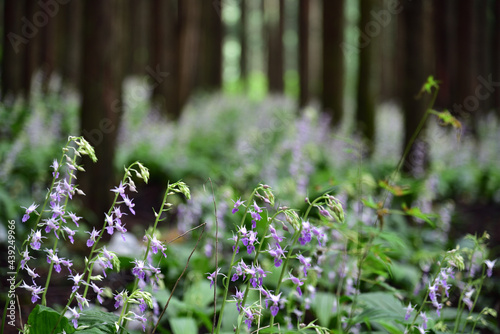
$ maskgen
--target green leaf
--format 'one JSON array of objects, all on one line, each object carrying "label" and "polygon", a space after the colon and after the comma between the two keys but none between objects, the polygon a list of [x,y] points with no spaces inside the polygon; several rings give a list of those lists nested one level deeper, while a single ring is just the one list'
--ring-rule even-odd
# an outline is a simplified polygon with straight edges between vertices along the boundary
[{"label": "green leaf", "polygon": [[403,304],[390,293],[378,292],[374,292],[372,293],[364,293],[359,295],[358,299],[360,304],[364,306],[363,311],[353,319],[353,323],[370,322],[376,322],[378,323],[387,321],[391,323],[395,320],[399,320],[404,319],[405,314]]},{"label": "green leaf", "polygon": [[[104,312],[96,310],[85,310],[81,315],[78,321],[79,327],[87,327],[82,330],[78,330],[78,333],[93,334],[113,334],[116,332],[115,328],[115,324],[119,319],[118,315],[108,312]],[[124,333],[128,333],[126,330]]]},{"label": "green leaf", "polygon": [[318,319],[320,325],[328,327],[331,319],[335,315],[332,311],[332,308],[335,302],[336,298],[334,294],[322,292],[318,292],[315,298],[315,302],[313,303],[313,307]]},{"label": "green leaf", "polygon": [[[68,334],[74,333],[75,331],[74,327],[70,324],[67,318],[63,316],[60,321],[59,320],[61,314],[52,309],[52,308],[40,305],[37,305],[30,314],[28,318],[29,334],[46,334],[54,332],[55,333],[61,333],[64,331]],[[59,322],[56,328],[57,321]],[[54,327],[56,329],[53,331]]]},{"label": "green leaf", "polygon": [[182,318],[172,318],[168,321],[170,321],[170,325],[172,329],[173,334],[193,334],[198,333],[198,330],[196,322],[193,318],[188,318],[184,317]]},{"label": "green leaf", "polygon": [[428,223],[428,224],[434,228],[435,228],[435,224],[430,219],[430,217],[434,218],[436,216],[432,214],[426,214],[422,212],[421,212],[420,208],[417,207],[409,208],[405,205],[407,204],[403,204],[403,209],[406,215],[413,216],[413,217],[421,219]]}]

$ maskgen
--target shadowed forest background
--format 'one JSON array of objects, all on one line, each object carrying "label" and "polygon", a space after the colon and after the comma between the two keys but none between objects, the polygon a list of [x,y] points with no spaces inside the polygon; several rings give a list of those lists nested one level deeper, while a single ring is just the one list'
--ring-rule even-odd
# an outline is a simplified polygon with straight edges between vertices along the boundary
[{"label": "shadowed forest background", "polygon": [[[151,207],[160,204],[166,180],[181,180],[203,188],[209,177],[224,195],[242,192],[261,182],[280,187],[290,203],[303,203],[303,197],[337,187],[349,197],[364,187],[369,194],[393,171],[407,146],[409,150],[402,164],[402,179],[419,190],[403,199],[421,206],[422,211],[437,210],[454,218],[444,243],[460,238],[463,234],[490,231],[492,254],[500,255],[500,0],[171,0],[0,0],[1,33],[0,60],[0,216],[2,221],[22,216],[19,205],[28,205],[45,192],[49,178],[48,167],[69,135],[82,135],[96,148],[97,164],[84,157],[85,173],[79,173],[78,184],[87,196],[77,200],[90,226],[99,224],[111,205],[112,189],[123,174],[123,166],[138,159],[151,169],[151,183],[137,185],[144,193],[136,198],[137,216],[128,218],[130,226],[152,219]],[[447,127],[441,119],[432,115],[422,130],[418,126],[431,102],[435,111],[448,111],[459,122]],[[202,208],[185,206],[172,216],[180,222],[193,216],[200,220]],[[422,87],[431,75],[440,88],[435,100]]]}]

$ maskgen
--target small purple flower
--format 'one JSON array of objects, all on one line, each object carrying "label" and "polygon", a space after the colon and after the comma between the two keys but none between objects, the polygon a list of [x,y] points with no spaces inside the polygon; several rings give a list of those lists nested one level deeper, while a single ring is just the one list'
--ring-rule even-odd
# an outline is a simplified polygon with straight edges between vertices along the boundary
[{"label": "small purple flower", "polygon": [[60,205],[58,203],[52,202],[50,203],[52,214],[53,212],[52,218],[56,218],[64,215],[64,208]]},{"label": "small purple flower", "polygon": [[59,164],[57,160],[55,158],[53,161],[53,164],[49,166],[52,167],[54,169],[53,176],[53,177],[58,178],[59,174],[57,171],[59,168]]},{"label": "small purple flower", "polygon": [[284,239],[284,238],[278,235],[276,229],[272,226],[270,224],[269,229],[269,230],[271,233],[272,238],[278,243],[283,241]]},{"label": "small purple flower", "polygon": [[421,312],[420,315],[421,319],[422,317],[423,323],[423,328],[426,329],[427,329],[428,317],[427,317],[425,312]]},{"label": "small purple flower", "polygon": [[303,281],[289,273],[289,278],[284,279],[287,280],[287,279],[291,280],[296,286],[297,284],[297,288],[296,289],[300,297],[301,295],[302,297],[302,292],[300,286],[301,286],[305,283]]},{"label": "small purple flower", "polygon": [[238,264],[239,265],[233,266],[233,269],[235,269],[235,273],[233,275],[231,279],[233,282],[239,279],[240,275],[241,277],[242,275],[244,280],[246,277],[246,271],[249,267],[243,262],[243,260],[242,258]]},{"label": "small purple flower", "polygon": [[139,298],[140,305],[139,303],[139,308],[143,314],[146,311],[147,307],[147,305],[144,299],[142,297],[140,300]]},{"label": "small purple flower", "polygon": [[157,254],[158,250],[159,249],[160,249],[164,257],[167,257],[164,251],[166,248],[161,241],[159,241],[154,235],[151,239],[151,249],[154,254]]},{"label": "small purple flower", "polygon": [[90,236],[86,243],[87,247],[92,247],[94,244],[96,239],[99,235],[100,231],[96,231],[94,226],[92,232],[90,232],[86,231],[86,233],[90,234]]},{"label": "small purple flower", "polygon": [[469,289],[464,295],[464,297],[462,301],[468,306],[469,310],[471,310],[473,306],[473,301],[471,299],[473,292],[474,294],[475,289]]},{"label": "small purple flower", "polygon": [[80,282],[83,282],[82,277],[83,279],[83,274],[79,274],[77,273],[74,275],[68,275],[68,279],[72,280],[74,283],[73,287],[72,288],[72,293],[74,293],[78,290]]},{"label": "small purple flower", "polygon": [[285,256],[286,251],[283,250],[278,242],[277,241],[274,248],[272,248],[270,247],[268,251],[270,255],[274,258],[274,263],[275,267],[280,267],[280,266],[282,263],[282,258],[286,257]]},{"label": "small purple flower", "polygon": [[210,284],[210,289],[216,282],[217,277],[219,275],[223,275],[221,276],[227,277],[224,274],[220,273],[221,268],[218,268],[217,270],[212,273],[207,273],[208,275],[207,279],[209,279],[211,283]]},{"label": "small purple flower", "polygon": [[20,254],[24,257],[23,258],[21,261],[21,268],[24,269],[26,265],[26,264],[29,260],[33,258],[29,254],[28,248],[27,248]]},{"label": "small purple flower", "polygon": [[38,302],[36,301],[40,299],[40,297],[38,295],[44,291],[44,288],[42,288],[39,286],[38,286],[35,284],[32,286],[27,285],[23,280],[23,284],[19,287],[22,288],[23,288],[31,292],[32,293],[32,297],[31,299],[32,303]]},{"label": "small purple flower", "polygon": [[241,198],[239,198],[235,203],[233,200],[234,204],[232,211],[232,214],[234,214],[238,211],[240,206],[244,204],[243,203],[246,201],[241,201]]},{"label": "small purple flower", "polygon": [[67,234],[68,238],[72,244],[74,243],[74,239],[73,236],[74,236],[76,232],[73,230],[72,230],[66,226],[63,226],[63,229],[66,234]]},{"label": "small purple flower", "polygon": [[275,295],[269,292],[268,294],[268,298],[266,298],[266,307],[268,307],[268,303],[269,301],[272,303],[270,309],[272,316],[275,317],[279,311],[280,305],[280,303],[282,303],[286,301],[280,298],[282,293],[280,293],[277,295]]},{"label": "small purple flower", "polygon": [[242,303],[244,296],[244,295],[243,291],[239,291],[237,287],[236,290],[235,295],[231,296],[235,299],[236,303],[237,311],[240,312],[241,312],[242,307]]},{"label": "small purple flower", "polygon": [[79,227],[78,221],[82,218],[77,216],[73,213],[72,212],[68,212],[68,214],[71,219],[76,226]]},{"label": "small purple flower", "polygon": [[132,202],[133,200],[134,199],[130,199],[127,195],[122,195],[122,197],[126,206],[128,207],[130,212],[134,215],[135,215],[135,210],[132,208],[136,205]]},{"label": "small purple flower", "polygon": [[59,226],[54,218],[44,219],[46,225],[45,232],[48,233],[52,230],[54,230],[54,233],[57,238],[59,238],[56,232],[59,228]]},{"label": "small purple flower", "polygon": [[37,273],[33,272],[35,271],[31,269],[26,265],[24,268],[27,272],[30,277],[32,277],[34,283],[34,279],[38,277],[40,277]]},{"label": "small purple flower", "polygon": [[145,275],[144,269],[145,264],[144,261],[138,260],[134,260],[136,261],[132,262],[136,264],[132,271],[133,274],[140,279],[144,279]]},{"label": "small purple flower", "polygon": [[405,321],[408,321],[411,315],[411,312],[413,312],[415,308],[416,305],[413,306],[413,308],[410,302],[409,305],[405,308],[406,312],[405,317]]},{"label": "small purple flower", "polygon": [[485,263],[487,267],[487,276],[490,277],[492,276],[492,271],[496,261],[496,259],[492,261],[488,260],[485,260],[484,264]]},{"label": "small purple flower", "polygon": [[303,266],[303,270],[304,276],[308,277],[307,276],[307,268],[311,267],[311,258],[309,257],[305,257],[300,253],[296,255],[297,258]]},{"label": "small purple flower", "polygon": [[244,321],[248,328],[250,330],[252,322],[254,321],[255,317],[255,315],[252,309],[250,309],[250,307],[245,308],[244,306],[243,310],[246,318],[246,320]]},{"label": "small purple flower", "polygon": [[27,221],[30,217],[30,215],[34,210],[35,212],[36,208],[40,205],[36,205],[35,202],[28,207],[29,208],[23,207],[22,208],[26,209],[25,213],[22,219],[22,221],[23,223]]},{"label": "small purple flower", "polygon": [[140,322],[142,326],[143,330],[144,333],[146,329],[146,327],[147,320],[144,316],[138,315],[134,313],[134,319]]},{"label": "small purple flower", "polygon": [[49,250],[47,249],[44,250],[48,253],[47,258],[47,263],[52,263],[56,272],[59,273],[61,272],[61,260],[58,256],[58,255],[54,253],[52,249]]},{"label": "small purple flower", "polygon": [[111,189],[111,191],[119,194],[123,196],[125,193],[125,185],[122,184],[122,182],[121,180],[119,186],[114,188],[115,189]]},{"label": "small purple flower", "polygon": [[73,317],[72,322],[75,329],[78,327],[78,320],[81,314],[82,313],[78,313],[78,311],[74,308],[68,307],[68,310],[71,311]]},{"label": "small purple flower", "polygon": [[116,309],[121,306],[122,306],[124,301],[123,300],[123,291],[122,293],[116,294],[114,298],[115,302],[114,306],[115,308]]},{"label": "small purple flower", "polygon": [[93,281],[90,286],[92,287],[93,291],[97,294],[97,298],[100,304],[104,303],[103,302],[103,300],[102,295],[104,291],[103,289],[98,287]]},{"label": "small purple flower", "polygon": [[304,221],[303,223],[302,221],[302,228],[301,235],[298,240],[302,246],[306,245],[308,243],[312,240],[311,227],[310,223],[308,221]]},{"label": "small purple flower", "polygon": [[88,299],[85,298],[77,292],[76,291],[75,297],[77,301],[78,305],[80,309],[80,311],[82,311],[84,306],[89,306]]},{"label": "small purple flower", "polygon": [[417,328],[417,330],[418,330],[420,334],[424,334],[427,333],[427,332],[424,327],[421,326],[423,325],[419,325]]}]

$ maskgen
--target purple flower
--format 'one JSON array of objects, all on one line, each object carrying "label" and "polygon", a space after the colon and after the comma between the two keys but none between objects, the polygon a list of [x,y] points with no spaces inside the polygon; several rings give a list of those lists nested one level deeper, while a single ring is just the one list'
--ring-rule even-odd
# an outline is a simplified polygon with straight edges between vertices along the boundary
[{"label": "purple flower", "polygon": [[294,276],[290,273],[289,274],[289,278],[287,278],[284,280],[290,279],[296,286],[297,284],[297,288],[296,288],[299,295],[300,296],[302,296],[302,292],[300,288],[304,283],[303,281],[302,281],[298,278]]},{"label": "purple flower", "polygon": [[26,209],[25,213],[22,219],[22,221],[23,223],[27,221],[30,217],[30,214],[40,205],[37,205],[34,203],[27,208],[25,207],[21,207],[25,209]]},{"label": "purple flower", "polygon": [[122,197],[126,206],[128,207],[130,212],[134,215],[135,215],[135,210],[132,208],[136,205],[132,202],[134,200],[130,199],[127,195],[122,195]]},{"label": "purple flower", "polygon": [[485,260],[484,264],[485,263],[487,267],[487,276],[490,277],[492,276],[492,271],[496,261],[496,259],[492,261],[488,260]]},{"label": "purple flower", "polygon": [[133,274],[140,279],[144,279],[145,275],[144,268],[145,264],[144,261],[138,260],[134,260],[136,261],[132,262],[136,264],[132,271]]},{"label": "purple flower", "polygon": [[277,295],[271,294],[273,293],[267,292],[268,296],[265,301],[266,303],[266,307],[268,307],[268,303],[269,301],[272,303],[270,309],[272,316],[274,317],[276,316],[278,312],[280,307],[280,303],[284,302],[286,301],[280,298],[282,293],[280,293]]},{"label": "purple flower", "polygon": [[139,308],[143,314],[146,311],[147,307],[147,305],[144,299],[142,298],[138,300],[140,301]]},{"label": "purple flower", "polygon": [[235,295],[231,296],[235,299],[236,303],[237,311],[240,312],[241,312],[242,307],[242,303],[244,296],[244,295],[243,291],[239,291],[237,287]]},{"label": "purple flower", "polygon": [[42,288],[39,286],[38,286],[35,284],[32,286],[27,285],[23,280],[23,284],[19,287],[22,288],[23,288],[31,292],[32,293],[32,297],[31,299],[32,303],[35,303],[41,297],[37,296],[44,291],[44,288]]},{"label": "purple flower", "polygon": [[110,191],[117,193],[118,193],[123,196],[125,192],[125,185],[122,184],[122,181],[120,181],[120,183],[118,187],[116,187]]},{"label": "purple flower", "polygon": [[23,258],[21,261],[21,268],[24,269],[26,265],[26,264],[29,260],[33,258],[29,254],[28,248],[27,248],[20,254],[24,257]]},{"label": "purple flower", "polygon": [[115,299],[115,303],[114,305],[115,309],[116,309],[121,306],[122,306],[124,301],[123,300],[123,291],[122,293],[116,294],[114,298]]},{"label": "purple flower", "polygon": [[207,279],[209,279],[211,283],[210,284],[210,289],[216,282],[217,277],[219,275],[223,275],[221,276],[227,277],[224,274],[220,273],[221,268],[218,268],[217,270],[212,273],[207,273],[208,275]]},{"label": "purple flower", "polygon": [[415,308],[415,304],[412,308],[412,306],[410,302],[409,305],[404,309],[406,310],[405,321],[408,321],[410,317],[411,313]]},{"label": "purple flower", "polygon": [[76,308],[74,308],[68,307],[68,310],[71,311],[73,317],[72,322],[75,329],[78,327],[78,320],[81,314],[77,312]]},{"label": "purple flower", "polygon": [[93,281],[90,286],[92,287],[93,291],[97,294],[97,298],[100,304],[104,303],[103,302],[102,294],[104,293],[103,289],[98,287]]},{"label": "purple flower", "polygon": [[307,276],[307,268],[311,267],[311,258],[307,257],[307,258],[302,255],[300,253],[296,255],[296,257],[300,262],[303,266],[303,270],[304,276]]},{"label": "purple flower", "polygon": [[72,230],[66,226],[63,226],[63,229],[66,234],[67,234],[68,238],[72,244],[74,243],[74,239],[73,236],[74,236],[76,232],[73,230]]},{"label": "purple flower", "polygon": [[310,223],[307,221],[303,222],[302,223],[302,228],[301,235],[298,240],[300,243],[300,244],[304,246],[312,240],[311,227]]},{"label": "purple flower", "polygon": [[146,329],[146,327],[147,319],[143,316],[138,315],[134,313],[134,319],[140,322],[142,326],[144,333]]},{"label": "purple flower", "polygon": [[72,280],[74,282],[74,286],[72,288],[72,293],[74,293],[78,290],[80,282],[83,282],[82,277],[83,279],[83,274],[79,274],[77,273],[74,275],[68,275],[68,279]]},{"label": "purple flower", "polygon": [[80,311],[82,311],[84,306],[89,306],[88,299],[87,299],[82,296],[77,292],[76,291],[75,297],[77,301],[78,305],[80,309]]},{"label": "purple flower", "polygon": [[46,227],[45,230],[46,233],[48,233],[52,230],[54,230],[54,233],[57,238],[59,238],[56,232],[59,228],[59,226],[54,218],[49,218],[51,219],[44,219]]},{"label": "purple flower", "polygon": [[286,251],[283,251],[283,250],[278,242],[276,242],[275,245],[274,249],[270,247],[268,251],[270,255],[274,258],[274,263],[275,267],[280,267],[280,266],[282,263],[282,258],[286,256],[285,255]]},{"label": "purple flower", "polygon": [[250,307],[245,308],[244,306],[243,310],[246,318],[246,320],[244,321],[248,328],[250,330],[252,322],[254,321],[255,317],[255,315],[252,309],[250,309]]},{"label": "purple flower", "polygon": [[271,233],[272,238],[278,243],[283,241],[284,239],[284,238],[278,235],[276,229],[272,226],[270,224],[269,229]]},{"label": "purple flower", "polygon": [[26,265],[24,268],[27,272],[30,277],[32,277],[34,283],[34,279],[38,277],[40,277],[37,273],[33,272],[35,271],[31,269]]},{"label": "purple flower", "polygon": [[239,207],[246,201],[241,201],[241,198],[239,198],[235,203],[233,200],[234,204],[232,211],[232,214],[235,214],[239,209]]},{"label": "purple flower", "polygon": [[53,202],[50,203],[52,214],[53,212],[52,218],[56,218],[64,215],[64,210],[62,206],[57,203]]},{"label": "purple flower", "polygon": [[159,249],[160,249],[165,258],[166,257],[167,257],[164,251],[166,248],[161,241],[159,241],[154,235],[151,239],[151,249],[154,254],[157,254],[158,250]]},{"label": "purple flower", "polygon": [[48,253],[47,258],[47,263],[52,263],[56,272],[59,273],[60,273],[61,269],[61,260],[58,256],[58,255],[54,253],[52,249],[49,250],[47,249],[44,250]]},{"label": "purple flower", "polygon": [[92,232],[90,232],[86,231],[86,233],[90,234],[90,236],[86,243],[87,247],[92,247],[94,244],[97,236],[98,238],[100,231],[96,231],[94,226]]},{"label": "purple flower", "polygon": [[421,312],[420,315],[421,319],[422,317],[423,323],[423,328],[426,329],[427,329],[428,317],[427,317],[425,312]]},{"label": "purple flower", "polygon": [[234,273],[230,281],[234,281],[233,282],[239,279],[240,275],[241,277],[242,275],[244,280],[246,277],[246,271],[249,267],[243,262],[243,260],[242,258],[238,264],[239,265],[233,266],[233,269],[235,269],[235,275]]},{"label": "purple flower", "polygon": [[78,221],[83,217],[79,217],[74,214],[75,213],[69,212],[68,214],[71,219],[76,226],[79,227]]},{"label": "purple flower", "polygon": [[464,295],[464,297],[462,301],[468,306],[469,310],[471,310],[473,306],[473,303],[471,299],[473,292],[474,294],[475,289],[469,289]]}]

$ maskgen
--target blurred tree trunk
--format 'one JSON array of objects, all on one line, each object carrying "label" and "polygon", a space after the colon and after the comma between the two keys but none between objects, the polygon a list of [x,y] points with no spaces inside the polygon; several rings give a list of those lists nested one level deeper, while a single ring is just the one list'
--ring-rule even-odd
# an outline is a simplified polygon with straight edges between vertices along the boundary
[{"label": "blurred tree trunk", "polygon": [[153,104],[162,111],[163,116],[175,119],[180,115],[179,94],[179,56],[180,56],[178,35],[179,31],[178,16],[178,9],[177,0],[154,0],[151,7],[152,27],[152,41],[151,66],[147,66],[147,71],[151,73],[159,72],[161,76],[154,76],[150,79],[153,89]]},{"label": "blurred tree trunk", "polygon": [[[42,40],[41,45],[41,66],[42,74],[41,81],[42,92],[47,93],[49,88],[50,81],[56,66],[56,55],[57,57],[56,49],[58,40],[56,32],[57,24],[57,16],[55,15],[53,16],[48,16],[48,21],[40,30]],[[37,9],[40,10],[40,7]]]},{"label": "blurred tree trunk", "polygon": [[333,1],[329,0],[323,0],[323,58],[323,79],[322,102],[322,107],[332,118],[332,125],[339,125],[343,117],[344,78],[344,55],[340,46],[343,40],[344,28],[344,0]]},{"label": "blurred tree trunk", "polygon": [[18,0],[4,0],[3,44],[2,53],[1,97],[3,102],[14,102],[10,98],[15,98],[22,91],[23,85],[22,65],[25,53],[25,45],[29,43],[31,37],[35,36],[37,33],[30,29],[22,29],[23,21],[21,21],[24,11],[23,2]]},{"label": "blurred tree trunk", "polygon": [[309,102],[309,55],[309,0],[299,0],[299,48],[298,52],[299,56],[299,84],[300,88],[299,103],[300,108],[305,107]]},{"label": "blurred tree trunk", "polygon": [[266,23],[267,37],[267,46],[268,54],[267,69],[269,89],[270,93],[283,93],[284,89],[284,69],[283,46],[284,13],[284,0],[264,0],[264,10]]},{"label": "blurred tree trunk", "polygon": [[478,68],[475,53],[475,49],[477,46],[475,38],[476,34],[476,29],[475,18],[476,12],[473,0],[463,0],[457,2],[458,13],[457,18],[457,34],[459,38],[459,42],[456,46],[456,51],[458,59],[457,70],[458,94],[458,102],[455,106],[459,107],[454,109],[462,119],[467,121],[468,129],[471,133],[475,134],[474,120],[479,112],[479,101],[475,95],[475,89],[478,84],[477,80],[478,72]]},{"label": "blurred tree trunk", "polygon": [[[23,75],[23,79],[22,90],[24,94],[25,99],[28,100],[31,92],[33,77],[36,72],[39,68],[40,62],[40,34],[36,34],[25,46],[25,61],[22,68]],[[34,15],[40,8],[37,3],[33,1],[27,0],[25,3],[25,13],[27,18],[33,18]]]},{"label": "blurred tree trunk", "polygon": [[309,85],[310,99],[313,101],[321,101],[323,88],[323,58],[322,31],[323,27],[322,23],[323,9],[323,0],[309,0],[309,18],[310,16],[309,29],[310,33],[309,38],[309,44],[310,48],[308,54],[309,62],[308,66],[309,70]]},{"label": "blurred tree trunk", "polygon": [[[372,38],[371,31],[368,30],[369,24],[373,19],[369,13],[374,10],[375,0],[361,0],[360,5],[361,13],[360,11],[359,28],[360,34],[358,48],[359,46],[359,63],[356,96],[356,122],[358,130],[366,141],[367,155],[373,154],[375,131],[375,98],[373,66],[375,62],[374,55],[375,42]],[[377,26],[382,29],[380,25]]]},{"label": "blurred tree trunk", "polygon": [[79,181],[83,190],[86,194],[85,200],[87,205],[95,215],[93,223],[100,223],[103,213],[108,211],[111,203],[111,188],[115,183],[113,165],[115,153],[117,132],[122,111],[122,93],[123,51],[122,47],[123,15],[123,2],[119,0],[86,0],[83,6],[84,23],[83,30],[82,104],[81,109],[81,129],[84,136],[95,149],[98,160],[94,165],[88,158],[83,160],[86,172],[80,175]]},{"label": "blurred tree trunk", "polygon": [[400,47],[403,67],[402,94],[401,98],[404,117],[404,132],[403,151],[411,144],[409,152],[404,162],[403,171],[418,176],[424,172],[427,161],[427,151],[426,144],[421,139],[421,132],[414,142],[410,141],[414,135],[420,122],[424,116],[429,99],[429,96],[425,95],[417,97],[422,86],[426,81],[430,73],[429,69],[432,39],[430,35],[431,20],[432,16],[426,11],[426,7],[430,5],[429,0],[415,1],[407,0],[402,3],[404,9],[401,15],[401,23],[404,36],[399,40],[404,42]]},{"label": "blurred tree trunk", "polygon": [[200,34],[201,2],[198,0],[181,0],[179,4],[180,44],[179,48],[180,52],[179,63],[179,107],[177,114],[171,115],[177,118],[180,116],[180,110],[187,102],[195,86],[196,77],[198,69],[200,53],[199,55]]},{"label": "blurred tree trunk", "polygon": [[129,50],[130,56],[127,65],[129,74],[143,76],[145,72],[145,67],[149,60],[149,51],[151,43],[150,38],[151,33],[150,24],[151,18],[150,14],[154,15],[150,9],[151,1],[145,0],[135,0],[129,2],[130,18],[130,24],[125,26],[129,27],[130,39],[129,44],[130,48]]},{"label": "blurred tree trunk", "polygon": [[64,35],[62,41],[62,58],[61,69],[63,82],[78,91],[79,91],[81,76],[80,78],[81,71],[82,41],[82,28],[83,22],[82,18],[83,5],[81,1],[71,1],[61,8],[65,14],[63,18]]},{"label": "blurred tree trunk", "polygon": [[247,34],[248,28],[247,30],[248,13],[247,4],[246,0],[241,0],[240,5],[241,16],[240,19],[240,31],[239,29],[240,37],[240,79],[244,85],[244,89],[246,90],[248,75],[248,57]]},{"label": "blurred tree trunk", "polygon": [[[494,6],[494,28],[492,37],[493,41],[492,46],[493,44],[493,70],[492,77],[494,82],[500,82],[500,1],[495,1]],[[500,87],[498,87],[492,92],[494,107],[496,108],[497,114],[500,118]]]},{"label": "blurred tree trunk", "polygon": [[199,58],[200,66],[198,73],[198,87],[204,90],[219,90],[222,85],[222,51],[223,29],[221,14],[222,7],[215,11],[212,1],[203,1],[201,5],[201,10],[200,53],[201,57]]}]

